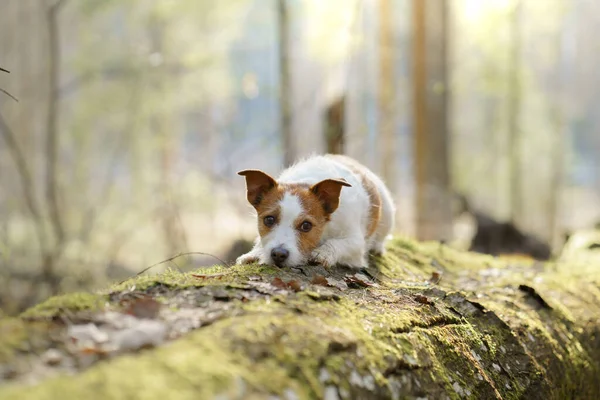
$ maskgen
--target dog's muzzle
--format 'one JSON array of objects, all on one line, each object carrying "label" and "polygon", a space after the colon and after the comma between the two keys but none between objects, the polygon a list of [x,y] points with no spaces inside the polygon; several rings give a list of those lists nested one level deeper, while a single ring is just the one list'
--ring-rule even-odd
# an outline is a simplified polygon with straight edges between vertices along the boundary
[{"label": "dog's muzzle", "polygon": [[281,267],[282,267],[286,260],[288,259],[289,255],[289,251],[281,246],[272,249],[271,254],[271,258],[276,266]]}]

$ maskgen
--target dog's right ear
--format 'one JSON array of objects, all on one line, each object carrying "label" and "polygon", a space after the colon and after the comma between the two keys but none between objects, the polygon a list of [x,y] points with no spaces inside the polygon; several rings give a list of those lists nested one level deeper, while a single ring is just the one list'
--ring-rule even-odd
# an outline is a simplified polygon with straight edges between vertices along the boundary
[{"label": "dog's right ear", "polygon": [[238,175],[245,176],[247,189],[247,199],[254,207],[258,206],[266,193],[273,189],[277,186],[277,182],[269,175],[259,170],[245,170],[238,172]]}]

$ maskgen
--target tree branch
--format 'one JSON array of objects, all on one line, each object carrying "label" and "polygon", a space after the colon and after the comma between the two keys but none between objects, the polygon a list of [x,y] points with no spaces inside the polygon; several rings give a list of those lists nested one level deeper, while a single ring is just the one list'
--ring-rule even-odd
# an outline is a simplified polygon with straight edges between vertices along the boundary
[{"label": "tree branch", "polygon": [[167,259],[149,266],[140,271],[135,275],[120,282],[119,281],[119,285],[135,277],[136,277],[153,268],[160,265],[171,262],[176,259],[183,256],[192,255],[201,255],[211,257],[221,262],[223,266],[231,267],[231,265],[218,257],[208,253],[200,252],[183,252],[185,253],[180,253]]},{"label": "tree branch", "polygon": [[18,99],[11,94],[7,91],[1,88],[0,87],[0,92],[1,92],[5,94],[14,100],[14,101],[19,102]]},{"label": "tree branch", "polygon": [[19,146],[15,136],[0,113],[0,133],[6,142],[9,153],[13,159],[18,174],[20,178],[24,199],[28,210],[34,221],[36,234],[41,248],[43,252],[46,245],[42,215],[36,203],[35,196],[33,190],[34,186],[25,157]]}]

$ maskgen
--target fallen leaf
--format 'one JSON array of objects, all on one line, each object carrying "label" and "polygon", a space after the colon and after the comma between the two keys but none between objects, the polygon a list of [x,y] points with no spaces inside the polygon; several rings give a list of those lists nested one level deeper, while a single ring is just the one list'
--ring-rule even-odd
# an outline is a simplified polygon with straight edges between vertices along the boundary
[{"label": "fallen leaf", "polygon": [[370,281],[366,275],[359,273],[357,273],[353,275],[346,275],[344,279],[346,283],[350,286],[366,287],[370,287],[374,285]]},{"label": "fallen leaf", "polygon": [[348,289],[348,286],[345,281],[335,279],[330,277],[331,278],[327,278],[326,277],[327,285],[331,287],[335,287],[342,291]]},{"label": "fallen leaf", "polygon": [[84,355],[103,355],[107,354],[107,352],[104,348],[103,346],[90,346],[86,347],[83,347],[79,349],[79,354]]},{"label": "fallen leaf", "polygon": [[414,299],[418,302],[422,304],[430,305],[434,303],[426,296],[419,294],[418,294],[414,296]]},{"label": "fallen leaf", "polygon": [[287,283],[287,287],[296,292],[298,292],[302,290],[301,284],[296,280],[292,280]]},{"label": "fallen leaf", "polygon": [[143,318],[152,319],[157,317],[161,308],[162,304],[150,297],[135,299],[129,302],[125,311],[127,314],[132,315],[139,318]]},{"label": "fallen leaf", "polygon": [[292,280],[288,282],[286,282],[280,278],[276,276],[271,283],[271,285],[277,288],[287,290],[292,290],[296,292],[301,291],[302,287],[300,283],[296,280]]},{"label": "fallen leaf", "polygon": [[328,281],[324,276],[316,274],[311,281],[311,284],[319,285],[324,286],[328,286]]},{"label": "fallen leaf", "polygon": [[442,273],[437,271],[433,271],[431,276],[428,282],[432,284],[437,284],[439,283],[441,279]]},{"label": "fallen leaf", "polygon": [[272,280],[271,285],[275,286],[277,288],[282,289],[286,289],[288,288],[286,283],[281,279],[278,277],[277,277]]}]

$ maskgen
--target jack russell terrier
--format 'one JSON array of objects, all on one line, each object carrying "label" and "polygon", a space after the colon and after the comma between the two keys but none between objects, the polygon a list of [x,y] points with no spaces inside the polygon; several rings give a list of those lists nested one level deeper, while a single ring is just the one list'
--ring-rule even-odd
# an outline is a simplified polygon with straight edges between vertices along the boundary
[{"label": "jack russell terrier", "polygon": [[327,267],[340,264],[355,268],[367,267],[367,253],[383,254],[385,241],[393,228],[395,209],[391,195],[382,180],[365,166],[346,156],[328,154],[305,159],[284,170],[277,180],[260,170],[245,170],[238,173],[246,178],[247,198],[257,213],[259,235],[252,250],[237,259],[237,264],[247,264],[256,262],[284,267],[291,267],[315,262]]}]

